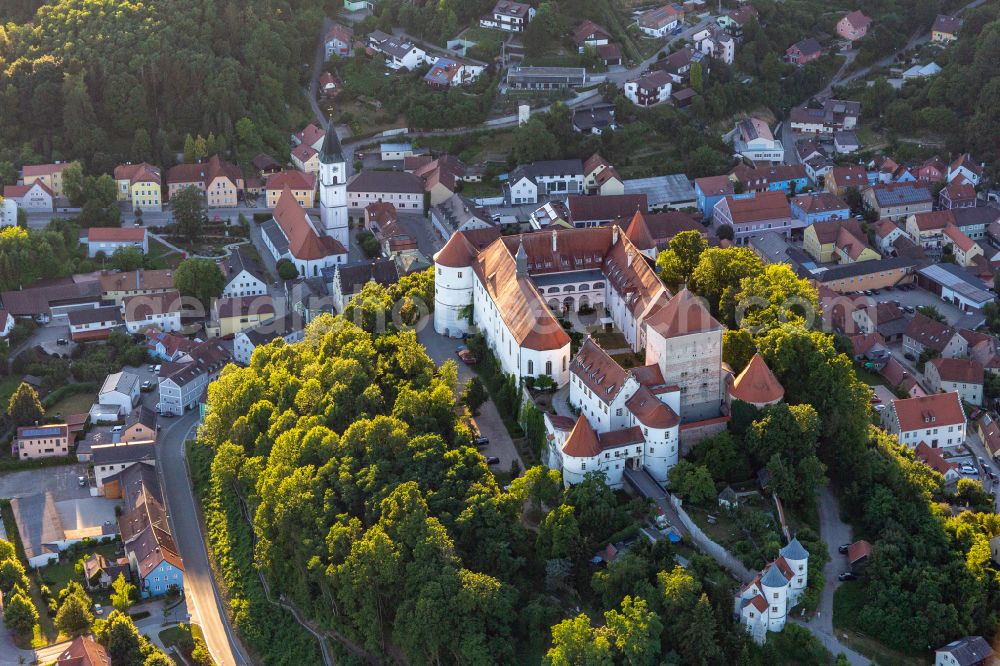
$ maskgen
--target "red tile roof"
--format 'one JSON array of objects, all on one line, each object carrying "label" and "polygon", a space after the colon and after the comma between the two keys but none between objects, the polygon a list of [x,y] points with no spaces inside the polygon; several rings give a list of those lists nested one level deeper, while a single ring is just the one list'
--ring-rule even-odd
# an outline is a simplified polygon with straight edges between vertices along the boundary
[{"label": "red tile roof", "polygon": [[950,225],[944,228],[944,235],[948,237],[958,248],[964,252],[968,252],[976,246],[975,242],[965,234],[957,227],[953,225]]},{"label": "red tile roof", "polygon": [[735,398],[751,404],[769,404],[783,399],[784,389],[773,373],[769,368],[761,355],[757,353],[752,358],[748,365],[735,379],[729,389],[729,393]]},{"label": "red tile roof", "polygon": [[206,163],[180,164],[173,167],[168,171],[167,184],[203,184],[206,188],[219,177],[228,178],[237,189],[243,179],[242,174],[236,166],[229,162],[222,159],[217,155],[213,155]]},{"label": "red tile roof", "polygon": [[597,435],[585,417],[581,413],[561,450],[569,456],[580,458],[593,458],[600,454],[601,448]]},{"label": "red tile roof", "polygon": [[305,143],[303,143],[295,147],[291,152],[291,156],[304,163],[308,161],[319,152],[311,146]]},{"label": "red tile roof", "polygon": [[623,386],[627,375],[626,371],[589,336],[584,342],[579,351],[570,364],[570,372],[574,375],[604,403],[611,403]]},{"label": "red tile roof", "polygon": [[941,381],[975,384],[984,384],[984,368],[978,361],[968,359],[942,358],[938,357],[928,362],[936,368]]},{"label": "red tile roof", "polygon": [[667,405],[658,399],[650,389],[644,386],[636,391],[626,402],[626,406],[639,422],[645,426],[660,429],[672,428],[678,425],[680,421],[679,416]]},{"label": "red tile roof", "polygon": [[65,168],[69,166],[70,162],[63,162],[59,163],[55,163],[35,165],[25,165],[23,168],[23,176],[26,178],[46,176],[63,171]]},{"label": "red tile roof", "polygon": [[609,221],[631,219],[637,211],[644,212],[648,211],[646,194],[638,195],[602,195],[592,196],[572,195],[568,197],[567,204],[572,222]]},{"label": "red tile roof", "polygon": [[867,27],[871,24],[871,19],[859,10],[856,10],[851,12],[844,17],[855,29],[859,29]]},{"label": "red tile roof", "polygon": [[152,182],[157,184],[161,184],[161,172],[160,168],[150,164],[144,163],[117,165],[114,170],[114,180],[127,180],[132,184],[140,182]]},{"label": "red tile roof", "polygon": [[111,666],[111,660],[105,648],[89,636],[77,636],[58,657],[56,662],[56,666]]},{"label": "red tile roof", "polygon": [[872,548],[870,543],[864,540],[859,540],[849,545],[848,550],[848,562],[853,565],[861,560],[870,556],[872,551]]},{"label": "red tile roof", "polygon": [[288,186],[286,185],[273,212],[273,216],[289,242],[289,250],[294,257],[303,260],[315,260],[332,255],[345,254],[348,252],[339,241],[329,236],[318,234],[311,224],[305,211],[295,198]]},{"label": "red tile roof", "polygon": [[142,243],[146,236],[146,232],[145,228],[139,227],[92,227],[88,229],[88,242],[131,242]]},{"label": "red tile roof", "polygon": [[140,321],[148,315],[154,315],[180,312],[182,308],[182,297],[176,289],[157,293],[128,296],[123,301],[124,316],[126,321]]},{"label": "red tile roof", "polygon": [[945,228],[950,225],[954,225],[954,216],[950,210],[927,212],[913,214],[914,223],[919,231],[931,231]]},{"label": "red tile roof", "polygon": [[933,448],[922,441],[916,447],[914,451],[915,458],[943,475],[951,470],[959,467],[958,463],[946,461],[943,456],[941,449]]},{"label": "red tile roof", "polygon": [[905,399],[897,399],[892,402],[900,428],[900,432],[905,432],[965,423],[965,415],[957,392],[947,392]]},{"label": "red tile roof", "polygon": [[667,303],[648,319],[646,323],[664,337],[668,338],[720,330],[722,326],[712,316],[702,301],[685,287],[670,299]]},{"label": "red tile roof", "polygon": [[781,191],[758,192],[754,197],[738,198],[728,195],[725,199],[728,206],[733,223],[747,223],[792,217],[786,195]]},{"label": "red tile roof", "polygon": [[721,175],[700,178],[695,180],[695,184],[705,196],[721,196],[735,194],[733,181],[727,176]]},{"label": "red tile roof", "polygon": [[286,186],[293,190],[307,190],[311,191],[315,190],[316,182],[316,175],[298,170],[286,170],[274,174],[268,177],[265,186],[267,190],[283,190]]}]

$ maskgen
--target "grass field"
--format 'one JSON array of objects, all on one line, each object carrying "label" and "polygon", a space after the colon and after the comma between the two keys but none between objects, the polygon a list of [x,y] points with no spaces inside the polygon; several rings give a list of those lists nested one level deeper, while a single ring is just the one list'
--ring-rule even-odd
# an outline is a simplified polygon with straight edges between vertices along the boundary
[{"label": "grass field", "polygon": [[12,375],[0,379],[0,405],[5,411],[11,396],[23,379],[20,376]]},{"label": "grass field", "polygon": [[54,416],[64,417],[75,414],[87,414],[96,397],[96,392],[87,392],[68,396],[46,409],[46,414]]},{"label": "grass field", "polygon": [[150,237],[149,240],[149,251],[147,255],[150,266],[157,268],[177,268],[183,258],[179,252],[174,251],[158,240]]},{"label": "grass field", "polygon": [[[66,562],[60,561],[60,563],[40,569],[37,574],[42,584],[47,585],[55,596],[72,580],[76,580],[82,583],[82,579],[78,578],[75,569],[75,562]],[[115,560],[118,556],[119,543],[114,541],[109,543],[95,545],[87,550],[88,553],[98,553],[110,560]],[[91,594],[95,601],[102,602],[99,594]]]},{"label": "grass field", "polygon": [[[194,642],[204,640],[200,625],[194,624],[187,625],[181,624],[161,631],[158,636],[178,666],[186,666],[187,662],[180,655],[189,653]],[[171,648],[176,653],[170,653]]]}]

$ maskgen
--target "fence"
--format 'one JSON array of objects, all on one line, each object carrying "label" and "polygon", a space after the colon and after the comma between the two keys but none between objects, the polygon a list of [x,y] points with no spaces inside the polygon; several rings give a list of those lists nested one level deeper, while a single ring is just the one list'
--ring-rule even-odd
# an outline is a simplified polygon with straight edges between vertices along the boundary
[{"label": "fence", "polygon": [[708,537],[683,509],[681,500],[673,495],[669,495],[670,502],[676,511],[681,522],[688,531],[698,548],[715,559],[720,565],[743,582],[749,582],[755,576],[745,566],[724,548]]}]

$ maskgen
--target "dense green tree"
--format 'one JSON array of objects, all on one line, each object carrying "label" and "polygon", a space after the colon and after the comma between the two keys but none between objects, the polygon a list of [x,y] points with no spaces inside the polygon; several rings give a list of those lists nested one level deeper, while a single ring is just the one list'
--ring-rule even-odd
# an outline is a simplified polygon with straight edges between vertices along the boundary
[{"label": "dense green tree", "polygon": [[567,557],[574,553],[580,537],[579,525],[572,506],[564,504],[556,507],[545,516],[538,528],[537,547],[539,555],[544,560]]},{"label": "dense green tree", "polygon": [[5,625],[17,634],[24,635],[30,635],[39,618],[38,612],[23,588],[18,587],[14,589],[13,593],[5,599],[3,612]]},{"label": "dense green tree", "polygon": [[734,312],[737,295],[744,279],[757,276],[764,271],[760,260],[749,248],[733,247],[724,249],[718,248],[709,248],[702,253],[699,261],[692,274],[692,288],[698,294],[708,300],[714,314]]},{"label": "dense green tree", "polygon": [[173,222],[180,234],[186,237],[190,241],[196,240],[200,233],[206,218],[205,211],[206,202],[204,192],[193,186],[181,189],[170,196],[170,201],[173,217]]},{"label": "dense green tree", "polygon": [[123,574],[120,573],[118,577],[113,581],[112,586],[113,592],[111,596],[112,603],[115,609],[123,612],[127,612],[131,604],[137,588],[125,579]]},{"label": "dense green tree", "polygon": [[657,260],[657,265],[661,271],[661,277],[667,285],[675,288],[690,281],[693,271],[698,264],[702,254],[708,247],[707,242],[699,231],[685,231],[678,234],[670,240],[668,248],[659,253]]},{"label": "dense green tree", "polygon": [[546,127],[545,123],[537,117],[532,117],[528,122],[517,128],[514,133],[514,146],[511,157],[515,164],[527,164],[537,161],[557,158],[561,152],[556,138]]},{"label": "dense green tree", "polygon": [[543,662],[546,666],[609,666],[613,665],[612,646],[605,633],[593,628],[589,617],[582,613],[573,618],[564,620],[552,628],[552,646],[545,655]]},{"label": "dense green tree", "polygon": [[695,504],[708,504],[716,498],[716,491],[712,476],[707,467],[696,465],[682,459],[670,471],[668,475],[669,487],[682,497]]},{"label": "dense green tree", "polygon": [[45,413],[35,389],[25,382],[21,382],[15,390],[8,401],[7,412],[13,423],[17,426],[37,424],[43,421]]},{"label": "dense green tree", "polygon": [[624,662],[632,666],[652,666],[656,663],[661,648],[660,635],[662,624],[655,612],[648,610],[646,600],[627,596],[622,601],[620,610],[611,610],[605,613],[606,627],[610,632],[614,646]]},{"label": "dense green tree", "polygon": [[55,622],[60,631],[66,634],[75,635],[89,631],[90,627],[93,622],[94,617],[90,609],[90,599],[81,589],[68,595],[63,599],[55,618]]},{"label": "dense green tree", "polygon": [[133,271],[142,268],[144,263],[144,256],[141,249],[132,246],[120,247],[114,251],[109,261],[109,266],[115,270],[124,271]]},{"label": "dense green tree", "polygon": [[19,560],[12,554],[4,558],[0,563],[0,592],[9,593],[15,586],[20,584],[26,580],[25,575],[25,569]]},{"label": "dense green tree", "polygon": [[207,313],[211,309],[212,300],[220,296],[225,286],[225,279],[216,263],[212,260],[192,258],[182,261],[173,274],[173,285],[182,295],[198,298]]}]

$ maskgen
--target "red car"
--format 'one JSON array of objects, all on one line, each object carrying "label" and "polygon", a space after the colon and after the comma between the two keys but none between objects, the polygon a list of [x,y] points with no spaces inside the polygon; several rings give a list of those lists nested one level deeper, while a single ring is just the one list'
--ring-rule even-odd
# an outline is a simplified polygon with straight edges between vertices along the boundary
[{"label": "red car", "polygon": [[465,346],[461,346],[455,351],[459,357],[464,363],[469,365],[476,364],[478,361],[477,357]]}]

